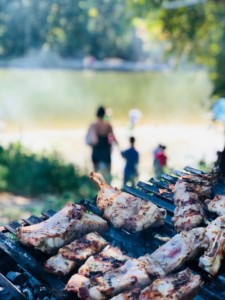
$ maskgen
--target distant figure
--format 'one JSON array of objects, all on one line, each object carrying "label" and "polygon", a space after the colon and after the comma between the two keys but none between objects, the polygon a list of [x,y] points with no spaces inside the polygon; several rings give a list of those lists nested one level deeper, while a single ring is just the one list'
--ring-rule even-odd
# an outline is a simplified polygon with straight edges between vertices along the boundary
[{"label": "distant figure", "polygon": [[217,158],[214,164],[215,167],[220,167],[221,159],[222,155],[222,152],[221,151],[217,151],[216,155],[217,153]]},{"label": "distant figure", "polygon": [[223,177],[225,177],[225,147],[222,152],[218,151],[217,154],[217,163],[216,161],[215,166],[218,166],[221,171]]},{"label": "distant figure", "polygon": [[121,152],[122,155],[124,159],[125,157],[126,163],[124,171],[124,177],[123,184],[124,186],[129,183],[133,186],[135,185],[135,180],[137,177],[138,176],[137,167],[139,160],[139,154],[134,145],[135,143],[135,139],[134,137],[130,137],[129,142],[130,140],[130,148],[129,148],[126,150]]},{"label": "distant figure", "polygon": [[159,146],[153,151],[153,166],[156,179],[160,179],[161,176],[164,172],[164,170],[167,164],[167,157],[165,153],[166,146],[161,145],[157,145]]},{"label": "distant figure", "polygon": [[[115,142],[117,143],[116,139],[114,135],[112,127],[109,122],[106,118],[106,111],[104,107],[100,106],[97,110],[96,115],[97,118],[96,122],[91,124],[88,131],[86,138],[86,142],[88,144],[92,147],[92,156],[91,156],[95,171],[101,173],[105,178],[108,183],[110,183],[111,177],[111,151],[112,143]],[[87,141],[90,136],[92,141]]]}]

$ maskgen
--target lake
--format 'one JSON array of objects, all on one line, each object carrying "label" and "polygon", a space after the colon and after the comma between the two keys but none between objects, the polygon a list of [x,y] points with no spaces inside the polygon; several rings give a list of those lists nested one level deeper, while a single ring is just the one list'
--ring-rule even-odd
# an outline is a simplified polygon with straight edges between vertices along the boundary
[{"label": "lake", "polygon": [[[117,72],[103,72],[56,70],[0,69],[0,117],[2,124],[0,139],[0,143],[4,145],[16,140],[35,151],[48,151],[57,150],[63,157],[81,167],[87,175],[92,168],[90,161],[90,149],[84,143],[84,137],[87,126],[93,120],[97,106],[102,104],[113,109],[112,121],[120,147],[114,147],[112,170],[120,179],[118,186],[121,182],[124,162],[119,152],[128,146],[128,139],[131,134],[137,138],[136,144],[141,156],[139,167],[140,178],[146,179],[153,175],[152,166],[152,150],[160,143],[167,145],[168,164],[169,168],[181,168],[187,164],[197,167],[200,160],[204,160],[210,164],[216,159],[216,151],[223,148],[224,139],[222,128],[218,128],[212,124],[209,113],[212,87],[206,72],[145,72],[139,73]],[[142,117],[133,131],[130,130],[128,120],[128,110],[136,108],[142,111]]]},{"label": "lake", "polygon": [[203,71],[193,72],[189,71],[183,72],[142,72],[138,73],[122,72],[104,72],[38,69],[34,70],[28,69],[0,69],[0,117],[8,127],[21,128],[54,128],[77,127],[84,126],[93,119],[97,105],[103,104],[113,110],[112,120],[122,125],[128,121],[128,111],[133,108],[137,108],[142,111],[142,122],[146,123],[187,122],[201,122],[205,117],[205,113],[209,110],[210,104],[209,99],[212,88],[207,73]]}]

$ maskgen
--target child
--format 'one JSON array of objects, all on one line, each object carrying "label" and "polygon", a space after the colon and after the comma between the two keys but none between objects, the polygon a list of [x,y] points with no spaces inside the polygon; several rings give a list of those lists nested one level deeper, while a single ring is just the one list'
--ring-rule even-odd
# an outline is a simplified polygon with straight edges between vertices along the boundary
[{"label": "child", "polygon": [[132,186],[136,185],[135,184],[135,178],[136,178],[138,174],[137,171],[137,167],[139,160],[139,154],[135,148],[134,146],[135,142],[135,138],[134,137],[130,137],[129,142],[130,140],[130,148],[129,148],[126,150],[121,152],[121,153],[124,159],[125,157],[126,163],[124,171],[124,178],[123,183],[124,187],[127,183],[131,183]]},{"label": "child", "polygon": [[167,155],[166,157],[165,152],[166,146],[160,145],[159,145],[157,149],[158,150],[154,152],[154,170],[156,179],[160,179],[160,178],[163,173],[167,163]]}]

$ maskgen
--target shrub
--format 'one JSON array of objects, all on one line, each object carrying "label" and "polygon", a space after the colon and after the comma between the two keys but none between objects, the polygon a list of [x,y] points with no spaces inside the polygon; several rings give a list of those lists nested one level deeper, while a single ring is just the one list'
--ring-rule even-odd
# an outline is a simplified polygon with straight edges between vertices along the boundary
[{"label": "shrub", "polygon": [[45,194],[54,194],[64,198],[66,194],[74,196],[74,200],[82,198],[91,197],[96,194],[96,190],[93,186],[88,177],[82,174],[79,169],[72,164],[64,162],[62,158],[57,153],[45,154],[36,154],[31,152],[19,143],[9,144],[7,148],[0,147],[0,191],[10,192],[18,195],[29,196],[29,197],[38,196]]}]

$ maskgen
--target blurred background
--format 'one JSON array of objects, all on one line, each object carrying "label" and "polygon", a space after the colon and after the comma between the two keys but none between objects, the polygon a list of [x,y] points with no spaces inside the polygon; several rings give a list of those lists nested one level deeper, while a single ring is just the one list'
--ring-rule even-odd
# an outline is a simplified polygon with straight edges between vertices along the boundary
[{"label": "blurred background", "polygon": [[[181,169],[187,164],[208,171],[217,159],[217,151],[224,149],[224,123],[213,121],[212,104],[225,95],[225,7],[223,1],[209,0],[103,0],[80,1],[76,0],[0,0],[0,7],[0,206],[0,224],[4,224],[10,220],[49,208],[59,208],[67,201],[77,201],[83,198],[92,199],[98,191],[90,182],[87,176],[92,169],[90,148],[83,142],[88,125],[95,120],[95,113],[98,106],[103,105],[111,110],[109,117],[119,144],[113,147],[112,156],[112,184],[121,187],[124,167],[124,161],[120,152],[129,146],[128,140],[131,135],[135,136],[140,158],[138,169],[139,179],[146,180],[153,176],[153,151],[159,143],[166,145],[167,165],[168,172],[174,168]],[[135,109],[139,113],[135,124],[131,124],[129,112]]]}]

